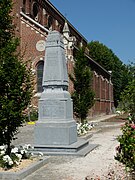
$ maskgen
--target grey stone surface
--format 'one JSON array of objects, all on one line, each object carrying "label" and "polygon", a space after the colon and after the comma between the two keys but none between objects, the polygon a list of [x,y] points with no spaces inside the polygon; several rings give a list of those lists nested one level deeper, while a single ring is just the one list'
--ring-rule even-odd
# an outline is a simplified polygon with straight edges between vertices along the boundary
[{"label": "grey stone surface", "polygon": [[43,166],[47,163],[48,163],[48,159],[50,158],[47,157],[43,157],[42,159],[37,162],[35,162],[31,165],[19,171],[15,172],[0,172],[0,179],[3,180],[10,180],[8,179],[13,180],[21,180],[25,178],[27,176],[31,174]]},{"label": "grey stone surface", "polygon": [[38,120],[35,126],[34,135],[34,148],[35,152],[41,151],[45,154],[54,155],[75,155],[84,156],[98,145],[89,145],[89,142],[81,139],[77,140],[77,128],[75,120],[73,118],[73,104],[70,95],[68,91],[68,78],[66,62],[65,54],[64,45],[62,37],[60,33],[56,31],[51,31],[47,38],[45,52],[45,62],[43,76],[43,91],[39,100],[39,115]]},{"label": "grey stone surface", "polygon": [[[95,133],[90,140],[91,142],[100,144],[100,146],[89,153],[86,157],[70,156],[51,156],[48,163],[43,167],[38,170],[34,173],[27,177],[25,180],[34,180],[38,179],[43,180],[84,180],[87,175],[93,179],[97,179],[101,174],[102,173],[106,172],[111,165],[111,167],[113,166],[114,158],[114,152],[115,148],[117,145],[116,137],[120,134],[120,125],[119,123],[119,127],[111,129],[111,128],[104,132],[105,131],[100,131],[100,133],[96,134]],[[102,180],[107,180],[110,178],[101,177]],[[97,176],[92,177],[94,172]],[[116,124],[116,122],[113,123]]]},{"label": "grey stone surface", "polygon": [[51,87],[56,85],[56,88],[58,85],[63,86],[68,86],[68,77],[66,63],[65,53],[63,39],[60,33],[56,31],[51,31],[53,32],[50,32],[47,38],[45,50],[45,62],[43,78],[43,87],[51,86]]},{"label": "grey stone surface", "polygon": [[91,151],[97,147],[99,146],[96,144],[89,144],[89,140],[85,141],[87,140],[80,138],[77,141],[77,142],[67,146],[61,145],[36,145],[33,151],[32,149],[32,152],[36,154],[36,153],[41,152],[45,155],[65,155],[68,156],[66,155],[74,156],[72,155],[77,156],[85,156]]},{"label": "grey stone surface", "polygon": [[24,124],[23,127],[20,127],[18,132],[16,136],[17,138],[16,139],[12,141],[13,145],[17,146],[21,144],[34,144],[34,125],[30,125]]},{"label": "grey stone surface", "polygon": [[69,92],[67,91],[68,87],[68,78],[66,62],[64,46],[62,37],[60,33],[56,31],[51,31],[53,32],[50,32],[47,38],[46,44],[45,55],[45,61],[43,77],[43,88],[44,90],[39,101],[39,115],[38,120],[35,126],[34,137],[34,143],[36,147],[42,145],[46,146],[47,145],[69,145],[76,142],[77,140],[77,132],[76,123],[74,119],[73,118],[73,106],[71,98]]}]

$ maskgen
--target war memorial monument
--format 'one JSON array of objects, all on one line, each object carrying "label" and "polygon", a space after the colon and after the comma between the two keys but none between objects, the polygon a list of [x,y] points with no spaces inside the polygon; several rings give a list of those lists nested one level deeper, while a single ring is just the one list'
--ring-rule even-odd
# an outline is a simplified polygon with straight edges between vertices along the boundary
[{"label": "war memorial monument", "polygon": [[63,39],[62,35],[57,31],[51,31],[48,35],[46,43],[45,52],[45,59],[43,75],[43,91],[39,100],[39,111],[38,120],[35,126],[34,133],[34,150],[42,152],[45,154],[52,155],[86,155],[90,151],[96,147],[96,145],[91,144],[87,141],[82,138],[77,138],[77,131],[76,122],[73,118],[73,105],[71,97],[68,91],[68,77],[66,61],[65,54]]}]

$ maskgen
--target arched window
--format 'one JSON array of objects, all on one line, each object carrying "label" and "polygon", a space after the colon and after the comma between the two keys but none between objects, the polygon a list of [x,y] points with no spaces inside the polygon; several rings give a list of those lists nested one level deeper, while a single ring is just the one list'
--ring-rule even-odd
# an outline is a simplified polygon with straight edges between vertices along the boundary
[{"label": "arched window", "polygon": [[42,84],[43,74],[44,61],[39,61],[37,65],[37,92],[42,92],[43,90]]},{"label": "arched window", "polygon": [[38,21],[39,19],[39,14],[38,16],[39,11],[39,7],[37,3],[35,1],[32,6],[32,14],[35,21]]}]

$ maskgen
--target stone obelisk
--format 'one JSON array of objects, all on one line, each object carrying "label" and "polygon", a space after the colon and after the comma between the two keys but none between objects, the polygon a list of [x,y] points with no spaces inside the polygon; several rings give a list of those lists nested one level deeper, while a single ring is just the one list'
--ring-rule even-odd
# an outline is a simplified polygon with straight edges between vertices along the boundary
[{"label": "stone obelisk", "polygon": [[73,106],[72,101],[70,95],[68,91],[68,78],[66,62],[64,46],[63,39],[60,33],[56,31],[51,31],[48,35],[46,43],[45,54],[45,59],[43,75],[43,91],[39,100],[39,115],[38,120],[35,126],[34,134],[35,142],[36,146],[43,146],[41,147],[48,145],[52,146],[57,145],[65,145],[67,146],[77,142],[77,132],[76,123],[74,119],[73,118]]}]

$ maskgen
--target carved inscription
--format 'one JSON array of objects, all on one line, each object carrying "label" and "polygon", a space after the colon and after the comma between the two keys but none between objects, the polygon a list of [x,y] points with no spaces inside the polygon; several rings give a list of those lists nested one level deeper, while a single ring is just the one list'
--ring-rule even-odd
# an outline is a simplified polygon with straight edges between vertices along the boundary
[{"label": "carved inscription", "polygon": [[54,100],[50,101],[40,102],[41,104],[40,103],[41,107],[41,118],[51,118],[49,119],[56,118],[64,118],[64,103],[63,101],[59,101]]},{"label": "carved inscription", "polygon": [[49,80],[58,80],[60,78],[59,75],[60,77],[59,73],[60,71],[57,59],[58,59],[58,52],[57,51],[55,52],[51,52],[47,54],[47,66],[46,73],[47,71],[46,75],[47,73],[46,77],[47,76],[46,78]]}]

